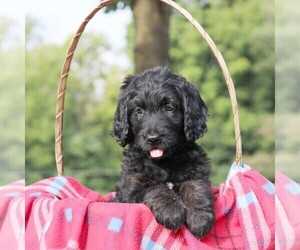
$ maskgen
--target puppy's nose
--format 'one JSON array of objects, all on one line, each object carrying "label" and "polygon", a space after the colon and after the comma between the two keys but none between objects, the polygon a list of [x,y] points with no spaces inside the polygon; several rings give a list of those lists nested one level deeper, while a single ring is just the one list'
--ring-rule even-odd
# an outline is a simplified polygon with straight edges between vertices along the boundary
[{"label": "puppy's nose", "polygon": [[159,143],[161,139],[160,138],[159,134],[148,134],[146,137],[147,143],[153,145],[155,145]]}]

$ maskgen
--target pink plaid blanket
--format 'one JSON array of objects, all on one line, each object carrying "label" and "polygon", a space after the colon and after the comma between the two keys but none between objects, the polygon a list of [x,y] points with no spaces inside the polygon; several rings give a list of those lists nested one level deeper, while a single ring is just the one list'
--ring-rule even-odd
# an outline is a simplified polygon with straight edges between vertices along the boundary
[{"label": "pink plaid blanket", "polygon": [[[23,249],[24,243],[24,230],[26,226],[26,239],[25,243],[26,249],[93,249],[143,249],[147,250],[158,249],[274,249],[275,245],[275,215],[274,202],[275,192],[273,184],[247,165],[240,167],[234,164],[231,168],[227,180],[218,188],[213,188],[215,199],[214,208],[216,216],[216,223],[210,234],[200,240],[195,238],[184,226],[175,233],[156,223],[151,211],[144,204],[131,204],[111,203],[107,202],[114,194],[101,195],[85,187],[73,178],[67,177],[56,177],[43,180],[27,187],[25,193],[25,204],[22,189],[18,189],[17,183],[0,190],[0,216],[2,225],[0,236],[1,248],[10,249]],[[25,226],[22,220],[21,211],[25,207]],[[11,245],[12,239],[19,239],[19,244]]]},{"label": "pink plaid blanket", "polygon": [[25,188],[25,181],[21,180],[2,187],[0,187],[0,249],[11,250],[24,249],[25,243],[25,216],[24,212],[25,204],[24,194]]},{"label": "pink plaid blanket", "polygon": [[287,249],[291,249],[300,250],[300,218],[299,214],[300,200],[300,186],[296,183],[279,172],[276,172],[276,192],[275,203],[276,211],[275,209],[276,229],[276,249],[284,250]]}]

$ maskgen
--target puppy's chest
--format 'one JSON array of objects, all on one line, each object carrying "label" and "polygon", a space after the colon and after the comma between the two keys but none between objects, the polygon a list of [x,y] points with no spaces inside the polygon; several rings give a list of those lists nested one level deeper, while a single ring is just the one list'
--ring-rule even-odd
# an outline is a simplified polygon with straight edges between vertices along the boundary
[{"label": "puppy's chest", "polygon": [[152,179],[154,185],[162,184],[166,185],[169,189],[173,190],[176,192],[178,192],[183,182],[190,180],[195,180],[197,175],[193,170],[187,171],[184,169],[162,169],[158,172],[160,172],[160,178],[158,178]]},{"label": "puppy's chest", "polygon": [[157,166],[145,167],[145,172],[144,172],[146,179],[152,179],[153,182],[157,182],[157,184],[163,183],[167,184],[168,187],[172,189],[171,187],[172,185],[176,186],[176,185],[188,180],[191,180],[198,176],[196,167],[188,166],[182,163],[182,166],[178,165]]}]

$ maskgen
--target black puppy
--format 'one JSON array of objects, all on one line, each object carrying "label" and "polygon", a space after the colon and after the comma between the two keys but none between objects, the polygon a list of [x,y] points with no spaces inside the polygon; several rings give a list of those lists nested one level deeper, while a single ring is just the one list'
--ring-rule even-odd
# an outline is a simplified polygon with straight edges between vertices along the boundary
[{"label": "black puppy", "polygon": [[128,144],[127,150],[125,150],[122,167],[121,178],[117,185],[116,201],[127,203],[144,203],[151,209],[155,216],[157,222],[172,230],[177,230],[185,223],[195,237],[202,237],[208,233],[214,224],[213,201],[213,196],[211,192],[209,177],[211,171],[206,153],[194,142],[206,132],[207,107],[201,98],[196,88],[184,78],[173,73],[164,67],[156,67],[135,76],[129,76],[125,79],[118,102],[118,106],[114,118],[114,129],[113,134],[120,145],[124,147]]}]

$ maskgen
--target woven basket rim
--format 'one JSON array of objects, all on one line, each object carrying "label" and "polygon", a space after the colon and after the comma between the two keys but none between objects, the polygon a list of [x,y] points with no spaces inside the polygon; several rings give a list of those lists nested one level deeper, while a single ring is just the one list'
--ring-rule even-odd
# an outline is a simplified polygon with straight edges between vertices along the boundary
[{"label": "woven basket rim", "polygon": [[[62,69],[58,86],[56,110],[55,133],[55,157],[58,176],[64,176],[63,144],[63,125],[64,105],[64,101],[66,90],[67,81],[71,63],[79,40],[84,31],[86,26],[99,10],[117,1],[115,0],[104,0],[95,8],[89,14],[80,25],[70,44]],[[238,165],[242,165],[242,145],[239,118],[238,105],[234,85],[225,61],[221,53],[210,36],[204,29],[192,16],[188,11],[178,4],[171,0],[156,0],[163,2],[177,10],[180,13],[189,21],[200,34],[207,43],[214,54],[218,62],[224,76],[227,86],[231,103],[233,116],[236,148],[236,162]]]}]

